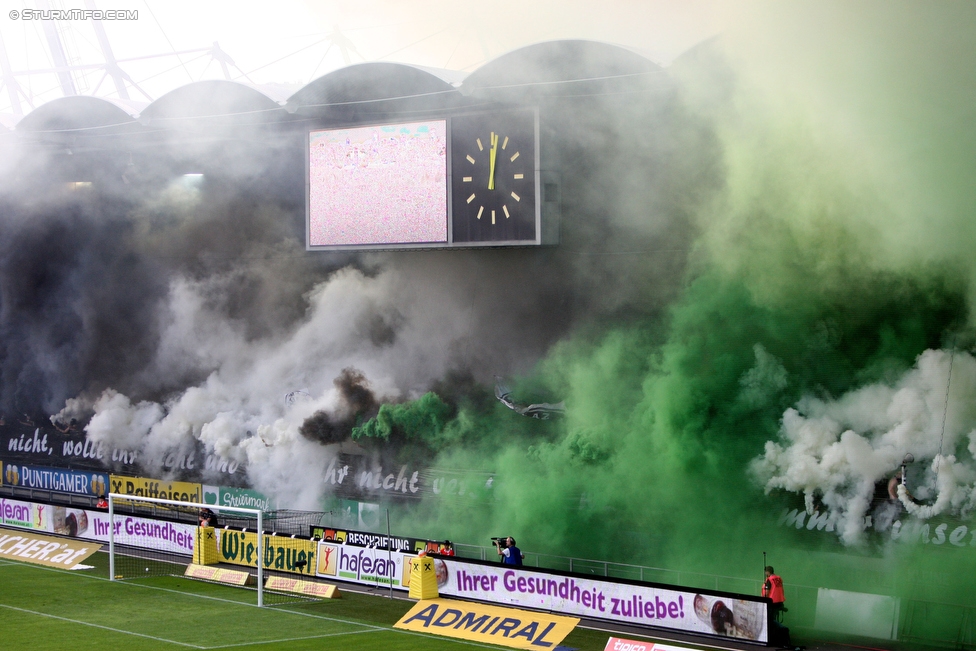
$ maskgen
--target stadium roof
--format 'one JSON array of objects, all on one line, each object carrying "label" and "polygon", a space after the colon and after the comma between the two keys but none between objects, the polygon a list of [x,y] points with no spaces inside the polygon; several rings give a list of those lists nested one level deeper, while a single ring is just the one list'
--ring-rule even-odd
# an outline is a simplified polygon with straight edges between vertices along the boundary
[{"label": "stadium roof", "polygon": [[618,93],[655,84],[661,77],[664,69],[626,48],[596,41],[566,40],[535,44],[515,50],[486,63],[465,78],[459,88],[452,84],[449,71],[438,71],[405,64],[376,62],[351,65],[319,77],[290,96],[284,106],[253,87],[233,81],[212,80],[190,83],[159,97],[135,116],[133,102],[126,104],[89,96],[74,96],[55,99],[33,110],[17,124],[17,132],[81,131],[111,129],[114,134],[149,128],[169,128],[253,125],[287,121],[290,113],[302,118],[354,121],[392,113],[438,111],[482,101],[523,103],[551,97],[566,97]]},{"label": "stadium roof", "polygon": [[88,96],[75,95],[56,99],[46,103],[32,111],[17,123],[16,129],[20,131],[38,132],[45,131],[81,130],[113,128],[134,124],[133,116],[106,99]]}]

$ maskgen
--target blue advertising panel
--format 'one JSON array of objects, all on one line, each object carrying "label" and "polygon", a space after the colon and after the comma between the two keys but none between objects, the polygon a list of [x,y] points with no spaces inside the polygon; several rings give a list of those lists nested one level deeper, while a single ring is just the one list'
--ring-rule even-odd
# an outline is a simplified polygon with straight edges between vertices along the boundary
[{"label": "blue advertising panel", "polygon": [[105,473],[79,470],[72,470],[23,464],[11,464],[0,461],[0,485],[12,486],[86,495],[97,496],[107,493],[109,475]]}]

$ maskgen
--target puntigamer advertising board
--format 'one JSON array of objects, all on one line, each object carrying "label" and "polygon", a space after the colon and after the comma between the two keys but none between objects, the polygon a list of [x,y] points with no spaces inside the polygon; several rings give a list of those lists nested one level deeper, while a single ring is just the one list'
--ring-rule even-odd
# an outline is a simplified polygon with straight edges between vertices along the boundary
[{"label": "puntigamer advertising board", "polygon": [[23,464],[13,464],[0,461],[0,484],[4,485],[86,495],[97,496],[105,493],[109,474],[102,472],[80,471],[67,469]]}]

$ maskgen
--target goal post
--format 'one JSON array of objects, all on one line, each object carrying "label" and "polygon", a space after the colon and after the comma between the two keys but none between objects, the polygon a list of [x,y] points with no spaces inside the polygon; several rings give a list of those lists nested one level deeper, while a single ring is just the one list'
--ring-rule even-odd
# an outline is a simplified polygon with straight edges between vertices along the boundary
[{"label": "goal post", "polygon": [[[108,497],[109,535],[109,577],[112,582],[124,576],[118,572],[117,561],[120,556],[130,560],[138,558],[138,564],[146,563],[146,575],[152,568],[175,563],[186,564],[186,555],[192,555],[192,550],[179,549],[172,539],[180,536],[172,526],[165,528],[160,522],[171,522],[189,514],[194,516],[205,508],[224,518],[230,516],[249,525],[253,522],[256,536],[257,606],[264,606],[264,554],[265,539],[263,513],[260,509],[214,505],[124,494],[110,493]],[[200,529],[194,521],[193,549],[201,542],[197,534]],[[125,510],[123,514],[119,509],[120,505]]]}]

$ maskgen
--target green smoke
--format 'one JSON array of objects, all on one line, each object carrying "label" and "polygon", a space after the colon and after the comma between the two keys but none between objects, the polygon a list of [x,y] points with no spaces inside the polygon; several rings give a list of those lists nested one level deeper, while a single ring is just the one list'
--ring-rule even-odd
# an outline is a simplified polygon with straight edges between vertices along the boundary
[{"label": "green smoke", "polygon": [[[647,310],[589,327],[557,344],[517,387],[528,400],[541,393],[566,399],[566,418],[546,423],[526,419],[501,406],[462,406],[446,421],[444,404],[431,396],[390,410],[362,429],[382,435],[398,427],[409,437],[429,437],[440,467],[493,471],[498,476],[490,499],[431,499],[402,515],[400,527],[419,522],[450,539],[485,545],[488,535],[513,534],[524,549],[746,578],[759,578],[763,550],[791,584],[888,594],[924,601],[976,606],[965,578],[976,565],[974,549],[847,549],[832,537],[775,526],[781,510],[799,506],[796,494],[764,493],[747,469],[767,441],[776,439],[783,413],[806,394],[830,400],[871,382],[893,383],[924,350],[969,342],[976,271],[972,254],[976,240],[976,56],[976,13],[970,5],[862,4],[766,5],[742,27],[688,54],[672,66],[689,119],[707,121],[721,147],[722,182],[692,199],[672,198],[697,232],[677,299],[663,312]],[[935,608],[926,624],[912,623],[914,633],[932,642],[957,616]],[[810,602],[796,608],[794,624],[812,626]],[[674,172],[693,174],[676,157]]]}]

